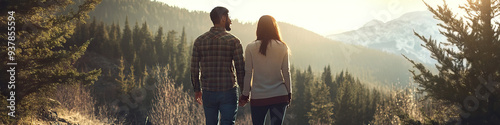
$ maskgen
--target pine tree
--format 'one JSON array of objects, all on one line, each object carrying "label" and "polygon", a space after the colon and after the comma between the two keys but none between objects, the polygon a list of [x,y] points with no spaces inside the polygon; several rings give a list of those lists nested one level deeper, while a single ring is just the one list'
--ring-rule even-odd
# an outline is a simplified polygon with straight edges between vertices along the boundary
[{"label": "pine tree", "polygon": [[333,124],[334,121],[332,117],[333,113],[333,103],[331,102],[329,88],[324,82],[320,81],[313,84],[312,83],[311,97],[310,95],[311,101],[311,108],[309,112],[307,112],[307,116],[309,117],[309,124]]},{"label": "pine tree", "polygon": [[305,85],[305,79],[303,74],[300,70],[296,69],[298,70],[291,70],[293,74],[292,75],[292,80],[295,82],[292,82],[293,86],[292,88],[293,90],[292,102],[290,105],[291,107],[289,111],[293,113],[294,119],[292,120],[301,119],[301,120],[294,121],[291,123],[302,124],[307,124],[307,121],[304,119],[307,119],[307,111],[308,111],[303,104],[306,104],[306,100]]},{"label": "pine tree", "polygon": [[[121,86],[126,86],[127,83],[128,85],[128,79],[127,81],[126,76],[124,72],[125,68],[124,61],[123,57],[121,57],[120,62],[120,66],[118,68],[118,78],[115,79],[116,82]],[[123,92],[124,91],[123,89],[119,90]]]},{"label": "pine tree", "polygon": [[189,73],[187,73],[188,67],[187,65],[188,61],[186,57],[187,57],[187,40],[186,36],[185,29],[183,28],[178,45],[177,46],[177,52],[176,56],[177,66],[177,71],[178,77],[176,77],[176,80],[180,82],[184,85],[185,90],[191,90],[190,86],[191,88],[192,86],[190,80]]},{"label": "pine tree", "polygon": [[357,105],[359,105],[356,101],[358,97],[356,95],[359,90],[360,85],[359,81],[356,81],[354,77],[350,75],[348,71],[342,71],[341,73],[337,75],[335,79],[336,79],[335,84],[339,87],[336,89],[336,93],[333,102],[335,106],[334,110],[334,114],[336,114],[335,119],[336,124],[358,124],[356,123],[362,119],[355,119],[356,116],[357,118],[358,112]]},{"label": "pine tree", "polygon": [[[97,34],[96,31],[97,33],[97,25],[98,25],[95,17],[93,17],[93,21],[90,23],[89,28],[89,38],[95,39],[95,38]],[[98,44],[98,42],[93,42],[89,45],[88,49],[89,51],[93,51],[95,52],[99,49]]]},{"label": "pine tree", "polygon": [[122,38],[121,34],[122,36],[121,32],[120,25],[121,24],[117,23],[115,25],[114,31],[116,35],[116,40],[119,42],[121,39]]},{"label": "pine tree", "polygon": [[131,66],[130,67],[130,72],[127,77],[127,84],[122,86],[122,92],[127,93],[129,93],[132,89],[136,87],[136,75],[135,77],[134,72],[136,72],[133,65]]},{"label": "pine tree", "polygon": [[432,58],[437,60],[438,64],[436,66],[438,73],[434,74],[425,66],[412,60],[407,58],[414,66],[419,71],[409,70],[413,74],[413,78],[421,87],[420,92],[427,93],[426,98],[431,98],[445,102],[450,106],[457,106],[463,111],[460,115],[461,121],[466,124],[495,124],[499,123],[500,113],[498,86],[500,79],[500,44],[499,40],[500,30],[498,22],[492,23],[492,19],[497,17],[500,10],[500,2],[497,0],[468,0],[468,3],[461,8],[468,13],[463,17],[457,16],[446,4],[438,7],[434,8],[426,4],[429,10],[433,13],[435,18],[443,22],[439,25],[442,29],[441,34],[448,38],[446,42],[440,43],[434,39],[423,36],[417,33],[414,34],[424,42],[424,47],[428,49],[432,54]]},{"label": "pine tree", "polygon": [[[142,67],[143,65],[141,63],[141,58],[137,56],[139,55],[136,53],[134,53],[133,58],[132,66],[130,67]],[[135,71],[131,71],[131,74],[141,74],[142,72],[138,70],[133,70]]]},{"label": "pine tree", "polygon": [[79,28],[80,34],[79,32],[80,36],[79,38],[81,39],[76,39],[75,43],[77,43],[74,45],[81,45],[88,40],[90,40],[91,39],[89,31],[89,25],[87,24],[83,24],[83,22],[80,26],[80,30]]},{"label": "pine tree", "polygon": [[309,123],[309,118],[307,113],[311,110],[311,101],[312,103],[311,96],[312,86],[315,82],[311,67],[309,65],[308,70],[301,71],[298,69],[295,71],[292,70],[293,75],[292,80],[295,82],[292,82],[293,86],[293,91],[292,102],[289,109],[292,114],[293,118],[291,123],[298,125],[310,124]]},{"label": "pine tree", "polygon": [[329,64],[327,67],[324,67],[324,72],[323,72],[321,77],[325,84],[329,86],[333,84],[333,80],[330,66]]},{"label": "pine tree", "polygon": [[[74,3],[72,0],[47,1],[43,2],[37,1],[27,1],[12,1],[6,6],[8,10],[15,10],[16,34],[19,39],[16,39],[15,62],[17,62],[16,71],[16,87],[15,91],[16,105],[16,118],[22,118],[35,112],[43,109],[51,102],[49,98],[56,87],[61,84],[80,84],[89,85],[94,83],[101,72],[100,70],[94,70],[86,72],[78,71],[73,65],[85,52],[90,42],[88,41],[80,46],[72,46],[67,49],[63,48],[63,45],[66,41],[74,32],[76,24],[85,22],[88,12],[94,9],[102,0],[87,0],[78,7],[77,11],[70,11],[64,8]],[[0,55],[7,55],[6,49],[3,45],[0,51]],[[1,41],[7,41],[7,34],[0,34]],[[7,27],[6,21],[0,23],[0,27]],[[0,77],[1,81],[7,81],[6,77]],[[8,93],[9,91],[2,89],[2,94]],[[2,19],[7,19],[6,15],[2,14]],[[7,60],[1,60],[2,64],[6,64]],[[7,71],[6,67],[2,67],[2,71]],[[18,27],[32,27],[30,28],[16,28]]]},{"label": "pine tree", "polygon": [[110,57],[109,55],[110,51],[108,51],[108,48],[110,48],[110,46],[107,46],[109,42],[109,39],[108,32],[106,29],[106,28],[105,24],[101,21],[96,27],[96,29],[94,41],[92,44],[94,44],[95,48],[95,50],[94,51],[103,55]]},{"label": "pine tree", "polygon": [[132,46],[133,42],[132,36],[132,32],[130,28],[128,20],[128,16],[127,16],[125,21],[125,25],[123,30],[123,34],[121,39],[121,43],[120,44],[122,49],[123,55],[124,56],[126,61],[129,62],[133,62],[133,50]]},{"label": "pine tree", "polygon": [[139,43],[139,48],[137,52],[137,53],[139,56],[140,60],[139,65],[136,65],[137,68],[136,69],[139,74],[138,78],[141,79],[145,76],[144,72],[145,70],[144,66],[153,65],[157,61],[157,57],[153,50],[154,50],[152,44],[152,36],[148,26],[146,22],[145,21],[142,25],[141,29],[139,31],[139,37],[137,43],[138,45]]},{"label": "pine tree", "polygon": [[330,66],[329,64],[327,67],[324,67],[324,70],[321,76],[321,80],[325,82],[324,83],[331,89],[329,89],[330,91],[331,97],[335,97],[336,95],[337,88],[336,84],[333,83],[333,78]]},{"label": "pine tree", "polygon": [[108,48],[105,49],[109,49],[110,53],[110,58],[120,58],[122,52],[121,50],[120,41],[119,43],[120,37],[120,30],[118,24],[115,24],[113,21],[113,23],[110,27],[110,29],[108,33],[109,38]]},{"label": "pine tree", "polygon": [[139,41],[142,41],[143,36],[141,36],[140,32],[140,28],[138,22],[136,21],[133,29],[132,36],[132,40],[133,38],[132,42],[131,51],[133,55],[133,53],[137,54],[140,48],[141,42]]},{"label": "pine tree", "polygon": [[[143,37],[141,43],[140,51],[141,59],[143,60],[142,64],[145,65],[154,65],[157,61],[157,57],[156,53],[153,52],[154,48],[153,44],[152,34],[146,21],[142,25],[140,32],[141,36]],[[145,70],[141,68],[141,72]]]},{"label": "pine tree", "polygon": [[184,69],[179,69],[179,73],[183,74],[186,66],[187,61],[186,58],[186,51],[187,43],[185,30],[183,27],[182,35],[181,33],[180,40],[177,46],[177,50],[176,55],[177,55],[178,67]]},{"label": "pine tree", "polygon": [[159,62],[160,66],[162,66],[166,65],[165,63],[164,46],[163,47],[164,36],[163,27],[160,26],[158,29],[157,34],[154,39],[154,45],[156,49],[156,51],[158,58],[158,64]]},{"label": "pine tree", "polygon": [[168,32],[167,37],[165,44],[164,51],[165,49],[165,55],[167,64],[170,64],[170,71],[175,72],[175,65],[171,65],[175,62],[175,55],[176,49],[175,51],[176,36],[177,32],[173,30],[172,30]]}]

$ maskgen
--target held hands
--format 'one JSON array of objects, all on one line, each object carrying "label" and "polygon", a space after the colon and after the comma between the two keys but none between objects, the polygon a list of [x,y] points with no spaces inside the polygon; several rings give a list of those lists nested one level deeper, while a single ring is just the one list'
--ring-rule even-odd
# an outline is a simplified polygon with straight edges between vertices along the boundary
[{"label": "held hands", "polygon": [[288,103],[287,108],[289,108],[292,102],[292,96],[290,92],[288,95],[289,105]]},{"label": "held hands", "polygon": [[195,92],[195,99],[198,104],[202,105],[203,104],[202,99],[202,92],[201,91],[199,92]]},{"label": "held hands", "polygon": [[247,96],[241,95],[239,99],[239,106],[242,107],[246,105],[246,103],[250,102],[249,101],[249,96]]}]

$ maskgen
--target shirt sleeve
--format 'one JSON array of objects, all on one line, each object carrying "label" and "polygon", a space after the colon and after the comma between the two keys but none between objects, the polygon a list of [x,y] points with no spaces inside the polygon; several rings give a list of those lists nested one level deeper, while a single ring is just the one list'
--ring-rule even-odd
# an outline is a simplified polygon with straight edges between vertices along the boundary
[{"label": "shirt sleeve", "polygon": [[249,96],[250,94],[252,84],[253,72],[253,64],[252,59],[253,61],[252,54],[249,48],[252,45],[247,45],[246,49],[245,50],[245,75],[244,84],[243,93],[241,93],[245,96]]},{"label": "shirt sleeve", "polygon": [[288,92],[288,93],[292,93],[292,85],[291,81],[292,83],[290,76],[291,76],[290,73],[289,63],[289,59],[288,56],[289,58],[288,47],[287,49],[282,62],[282,65],[281,69],[285,84],[286,88]]},{"label": "shirt sleeve", "polygon": [[242,88],[244,83],[245,71],[245,64],[243,55],[243,51],[242,46],[239,40],[237,39],[236,38],[234,42],[235,44],[235,49],[233,54],[233,58],[236,71],[237,78],[237,82],[240,88],[240,92],[244,89]]},{"label": "shirt sleeve", "polygon": [[197,42],[195,41],[193,46],[191,62],[191,70],[190,68],[191,76],[191,81],[195,92],[199,92],[201,91],[200,82],[199,71],[200,73],[200,64],[199,66],[200,59],[200,55],[197,44],[196,44]]}]

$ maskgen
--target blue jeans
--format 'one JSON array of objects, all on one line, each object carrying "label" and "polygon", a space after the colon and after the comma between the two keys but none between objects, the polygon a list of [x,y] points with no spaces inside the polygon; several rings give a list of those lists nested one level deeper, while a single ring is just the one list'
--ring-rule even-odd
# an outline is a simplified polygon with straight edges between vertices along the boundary
[{"label": "blue jeans", "polygon": [[219,113],[220,111],[221,119],[221,124],[224,125],[234,125],[236,117],[238,101],[237,95],[236,88],[234,88],[227,91],[222,91],[218,92],[214,91],[207,91],[203,90],[202,94],[203,106],[205,112],[206,124],[207,125],[217,125],[218,123],[219,117]]},{"label": "blue jeans", "polygon": [[264,125],[266,115],[269,110],[271,119],[271,125],[282,125],[285,116],[286,110],[288,103],[285,102],[285,103],[274,104],[265,106],[251,106],[251,113],[253,125]]}]

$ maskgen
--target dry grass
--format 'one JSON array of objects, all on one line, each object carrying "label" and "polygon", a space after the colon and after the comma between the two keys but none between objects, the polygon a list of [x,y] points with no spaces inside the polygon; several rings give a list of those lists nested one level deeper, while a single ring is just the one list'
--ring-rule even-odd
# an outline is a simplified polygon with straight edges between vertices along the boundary
[{"label": "dry grass", "polygon": [[111,111],[106,105],[102,106],[96,106],[96,100],[92,96],[90,92],[89,88],[76,84],[78,85],[71,85],[59,86],[58,90],[54,99],[61,103],[61,108],[59,108],[60,115],[58,114],[60,118],[66,119],[69,123],[84,124],[123,124],[123,121],[119,121],[116,114]]},{"label": "dry grass", "polygon": [[152,104],[152,108],[148,114],[153,124],[167,124],[171,125],[176,124],[204,124],[205,120],[203,109],[201,106],[194,102],[193,97],[187,93],[183,91],[182,87],[175,87],[174,81],[168,78],[168,69],[164,68],[156,67],[150,74],[155,81],[155,95]]},{"label": "dry grass", "polygon": [[455,107],[449,107],[444,105],[443,102],[436,101],[431,99],[423,100],[423,94],[418,94],[416,91],[416,87],[410,83],[410,87],[403,89],[392,88],[393,91],[389,92],[390,95],[389,100],[385,101],[386,103],[382,105],[377,105],[377,109],[372,122],[372,124],[379,125],[389,125],[412,124],[449,124],[445,122],[458,118],[458,109]]},{"label": "dry grass", "polygon": [[235,122],[237,125],[253,125],[251,117],[251,114],[249,113],[241,116],[237,116],[237,118]]},{"label": "dry grass", "polygon": [[[34,124],[38,125],[55,124],[65,125],[66,124],[94,125],[117,124],[123,124],[123,122],[119,121],[113,113],[109,112],[105,106],[98,106],[98,108],[94,108],[96,102],[90,94],[89,89],[78,84],[74,85],[62,85],[58,86],[57,90],[52,98],[53,99],[47,99],[52,101],[57,102],[58,105],[46,110],[40,116],[32,115],[19,120],[19,124]],[[105,112],[96,113],[96,110],[104,111]]]},{"label": "dry grass", "polygon": [[[415,88],[411,82],[406,89],[395,88],[394,85],[389,93],[389,97],[387,101],[383,101],[386,103],[381,105],[377,105],[377,109],[374,115],[374,119],[371,124],[380,125],[390,125],[409,124],[404,121],[408,119],[413,120],[417,122],[424,123],[423,115],[420,110],[422,107],[421,103],[419,103],[416,91],[416,86]],[[407,119],[402,119],[401,116],[407,117]]]}]

